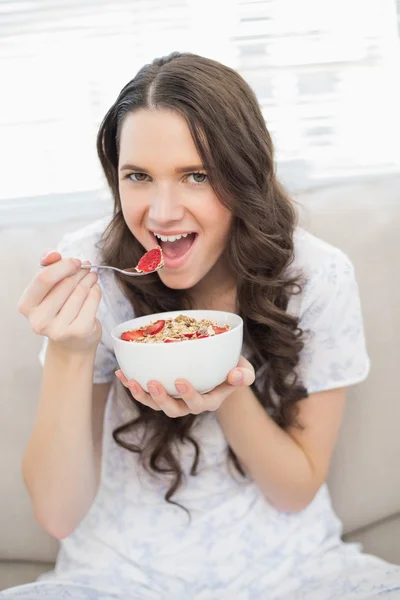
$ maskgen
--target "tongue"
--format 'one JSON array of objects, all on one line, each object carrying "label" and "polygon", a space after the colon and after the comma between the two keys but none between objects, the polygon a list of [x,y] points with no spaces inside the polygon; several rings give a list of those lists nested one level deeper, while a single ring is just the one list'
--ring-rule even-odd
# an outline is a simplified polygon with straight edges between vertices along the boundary
[{"label": "tongue", "polygon": [[191,234],[186,237],[178,239],[173,242],[161,242],[162,251],[166,257],[173,258],[178,258],[184,255],[189,249],[193,243],[195,234]]}]

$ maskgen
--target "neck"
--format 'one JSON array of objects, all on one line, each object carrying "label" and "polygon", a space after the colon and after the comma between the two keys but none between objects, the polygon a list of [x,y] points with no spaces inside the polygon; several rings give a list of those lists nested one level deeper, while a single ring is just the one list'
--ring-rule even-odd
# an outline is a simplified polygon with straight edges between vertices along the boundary
[{"label": "neck", "polygon": [[215,265],[215,267],[195,286],[188,292],[194,308],[210,310],[221,310],[231,312],[236,312],[236,304],[237,294],[236,281],[234,275],[220,265]]}]

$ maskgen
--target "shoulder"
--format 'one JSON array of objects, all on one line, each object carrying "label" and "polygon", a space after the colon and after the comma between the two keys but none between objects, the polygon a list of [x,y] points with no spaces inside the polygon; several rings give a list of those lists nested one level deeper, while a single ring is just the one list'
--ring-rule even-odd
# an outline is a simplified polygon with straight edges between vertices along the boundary
[{"label": "shoulder", "polygon": [[294,236],[294,260],[290,267],[290,273],[299,274],[301,282],[301,293],[297,296],[293,296],[290,303],[291,311],[301,315],[311,306],[316,303],[322,305],[334,300],[337,295],[344,294],[356,286],[354,267],[349,257],[340,249],[317,237],[301,228],[296,228]]},{"label": "shoulder", "polygon": [[304,334],[304,346],[301,352],[298,370],[301,378],[309,393],[353,385],[364,380],[368,374],[370,362],[368,356],[365,337],[361,303],[353,265],[349,258],[344,252],[337,248],[299,228],[295,235],[295,258],[291,267],[303,274],[303,281],[300,294],[291,297],[288,310],[299,318],[299,325]]},{"label": "shoulder", "polygon": [[316,275],[321,273],[330,268],[352,269],[352,264],[348,256],[340,249],[317,237],[301,228],[296,228],[294,235],[294,261],[292,267],[303,272],[306,278],[309,279]]}]

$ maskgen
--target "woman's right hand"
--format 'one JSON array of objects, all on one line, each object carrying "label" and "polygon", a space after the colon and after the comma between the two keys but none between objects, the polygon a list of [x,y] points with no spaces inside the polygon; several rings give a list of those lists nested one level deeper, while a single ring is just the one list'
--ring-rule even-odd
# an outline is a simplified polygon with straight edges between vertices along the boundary
[{"label": "woman's right hand", "polygon": [[29,320],[32,330],[37,334],[45,336],[67,351],[88,351],[96,348],[101,338],[101,325],[96,316],[97,311],[101,298],[101,289],[97,282],[98,277],[96,273],[86,269],[80,269],[81,260],[70,258],[63,259],[58,251],[51,251],[41,257],[41,264],[44,268],[36,275],[22,295],[18,305],[19,311]]}]

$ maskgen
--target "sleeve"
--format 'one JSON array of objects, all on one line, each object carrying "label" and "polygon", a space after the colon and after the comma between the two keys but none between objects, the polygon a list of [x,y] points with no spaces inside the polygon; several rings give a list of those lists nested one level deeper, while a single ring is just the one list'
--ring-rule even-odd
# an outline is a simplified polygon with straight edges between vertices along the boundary
[{"label": "sleeve", "polygon": [[[102,293],[102,298],[99,305],[97,316],[102,326],[102,338],[97,348],[94,369],[93,383],[108,383],[113,381],[115,371],[119,367],[114,352],[111,331],[118,321],[113,312],[112,307],[112,303],[109,298],[112,284],[99,270],[98,275],[98,284],[100,285]],[[89,260],[95,264],[97,251],[94,243],[90,244],[75,240],[73,235],[66,235],[58,245],[57,249],[63,257],[74,257],[83,260]],[[44,365],[46,351],[48,342],[48,338],[44,337],[39,356],[40,364]]]},{"label": "sleeve", "polygon": [[299,325],[304,333],[304,347],[300,354],[299,373],[302,381],[309,393],[350,386],[363,381],[369,373],[370,363],[367,352],[359,292],[352,263],[342,252],[337,255],[323,265],[309,282],[304,301],[305,307],[300,317]]}]

